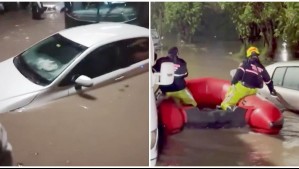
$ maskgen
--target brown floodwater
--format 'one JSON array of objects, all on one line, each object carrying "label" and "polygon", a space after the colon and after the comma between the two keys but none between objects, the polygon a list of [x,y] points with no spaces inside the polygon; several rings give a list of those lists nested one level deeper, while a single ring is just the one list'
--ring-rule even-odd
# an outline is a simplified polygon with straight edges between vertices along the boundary
[{"label": "brown floodwater", "polygon": [[[284,112],[285,123],[283,129],[279,135],[272,136],[251,132],[249,128],[226,129],[215,130],[211,129],[185,129],[181,133],[164,138],[158,161],[159,166],[177,165],[178,166],[299,166],[299,148],[299,116],[291,111]],[[238,59],[232,59],[232,55],[239,50],[240,42],[219,42],[215,41],[194,45],[179,45],[180,56],[186,60],[188,66],[190,79],[210,76],[230,80],[229,70],[237,68],[239,64]],[[158,54],[166,55],[165,50]],[[278,56],[276,58],[284,58],[287,56]],[[168,41],[163,43],[170,44]]]}]

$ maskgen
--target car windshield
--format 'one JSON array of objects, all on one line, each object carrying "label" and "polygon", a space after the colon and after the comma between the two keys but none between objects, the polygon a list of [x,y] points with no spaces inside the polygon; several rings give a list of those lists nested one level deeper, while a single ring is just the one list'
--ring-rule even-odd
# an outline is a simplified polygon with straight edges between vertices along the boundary
[{"label": "car windshield", "polygon": [[73,60],[88,48],[72,41],[64,37],[59,34],[56,34],[38,43],[22,53],[18,56],[14,58],[14,63],[18,70],[26,77],[33,82],[40,85],[47,85],[54,81],[66,68],[67,66],[71,64]]}]

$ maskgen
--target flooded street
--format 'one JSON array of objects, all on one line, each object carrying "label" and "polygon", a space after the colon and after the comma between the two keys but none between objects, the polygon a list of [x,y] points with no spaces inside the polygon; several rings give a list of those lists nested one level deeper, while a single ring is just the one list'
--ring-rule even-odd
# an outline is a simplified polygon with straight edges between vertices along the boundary
[{"label": "flooded street", "polygon": [[[149,82],[148,77],[148,73],[146,71],[136,76],[125,78],[117,83],[99,87],[99,90],[91,90],[82,94],[70,96],[65,99],[58,100],[45,105],[28,112],[16,113],[5,113],[0,115],[0,122],[6,130],[8,135],[8,140],[12,146],[13,166],[126,166],[148,166],[149,160],[149,144],[148,87]],[[26,11],[12,11],[0,16],[0,62],[5,60],[18,54],[40,40],[56,32],[64,29],[64,13],[47,13],[44,20],[32,20],[30,12]]]},{"label": "flooded street", "polygon": [[[159,166],[171,165],[180,166],[299,166],[299,148],[299,116],[291,112],[284,112],[285,121],[283,129],[279,135],[271,136],[251,132],[248,128],[228,129],[215,130],[185,129],[181,133],[171,136],[166,139],[160,154],[158,162]],[[192,45],[179,46],[180,51],[179,55],[185,59],[187,63],[189,71],[189,79],[210,76],[230,80],[229,70],[239,67],[239,62],[229,56],[233,53],[238,52],[240,43],[236,42],[228,42],[224,43],[218,42],[213,43],[201,44],[196,46]],[[161,52],[165,55],[167,53]]]},{"label": "flooded street", "polygon": [[1,48],[0,57],[0,61],[7,59],[16,55],[20,53],[25,49],[29,47],[44,38],[56,32],[64,29],[64,13],[48,13],[44,15],[45,19],[43,20],[33,20],[30,12],[26,10],[20,10],[18,11],[14,11],[5,13],[4,15],[0,15],[0,50]]}]

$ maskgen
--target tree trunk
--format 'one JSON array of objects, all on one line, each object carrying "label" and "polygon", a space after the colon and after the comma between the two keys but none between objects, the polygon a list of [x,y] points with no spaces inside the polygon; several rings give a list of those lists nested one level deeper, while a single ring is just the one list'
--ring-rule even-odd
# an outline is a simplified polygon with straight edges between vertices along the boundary
[{"label": "tree trunk", "polygon": [[186,26],[186,30],[185,28],[186,34],[186,39],[187,43],[192,43],[192,35],[190,30],[190,26]]},{"label": "tree trunk", "polygon": [[277,41],[274,35],[274,25],[272,21],[273,20],[269,20],[268,22],[269,24],[269,28],[270,44],[272,46],[269,46],[269,50],[268,57],[272,58],[272,60],[275,56],[275,55],[277,48]]},{"label": "tree trunk", "polygon": [[261,29],[264,42],[264,46],[267,47],[269,47],[270,41],[269,43],[268,32],[267,23],[265,23],[261,25]]}]

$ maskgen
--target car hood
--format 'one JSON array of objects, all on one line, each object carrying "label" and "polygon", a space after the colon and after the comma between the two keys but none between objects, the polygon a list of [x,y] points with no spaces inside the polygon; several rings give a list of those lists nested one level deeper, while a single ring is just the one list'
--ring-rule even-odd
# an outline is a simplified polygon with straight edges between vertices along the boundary
[{"label": "car hood", "polygon": [[0,86],[0,101],[1,101],[15,97],[34,92],[38,91],[44,88],[43,86],[38,86],[40,85],[35,84],[22,75],[19,71],[15,66],[13,62],[13,58],[7,60],[0,63],[0,79],[1,77]]}]

